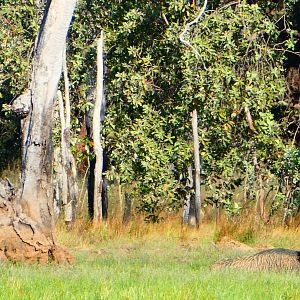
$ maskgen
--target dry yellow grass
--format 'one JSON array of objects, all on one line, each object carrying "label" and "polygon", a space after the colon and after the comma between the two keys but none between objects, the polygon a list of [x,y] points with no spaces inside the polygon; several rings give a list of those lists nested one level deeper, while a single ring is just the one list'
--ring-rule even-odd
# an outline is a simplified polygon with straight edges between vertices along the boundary
[{"label": "dry yellow grass", "polygon": [[125,225],[119,219],[115,218],[106,221],[96,227],[92,223],[85,220],[77,220],[71,230],[67,230],[61,222],[57,227],[57,235],[59,241],[69,247],[84,248],[92,246],[96,246],[105,242],[115,240],[121,240],[132,241],[144,239],[164,239],[175,240],[181,242],[199,242],[204,241],[214,243],[218,242],[225,236],[252,246],[255,245],[261,245],[263,249],[265,245],[276,247],[284,247],[294,249],[300,248],[300,233],[298,229],[290,229],[268,225],[248,223],[246,220],[241,220],[238,224],[225,221],[217,226],[215,223],[202,223],[199,229],[193,228],[182,224],[179,218],[169,218],[164,222],[153,224],[145,223],[142,218],[136,218]]}]

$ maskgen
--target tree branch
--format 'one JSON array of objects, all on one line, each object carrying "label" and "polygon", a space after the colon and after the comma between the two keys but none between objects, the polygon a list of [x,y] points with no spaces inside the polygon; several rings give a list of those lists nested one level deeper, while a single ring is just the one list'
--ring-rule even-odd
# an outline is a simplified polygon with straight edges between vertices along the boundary
[{"label": "tree branch", "polygon": [[197,50],[189,41],[184,39],[185,34],[188,32],[191,27],[192,26],[198,23],[199,19],[201,18],[205,11],[208,3],[208,0],[205,0],[204,4],[198,16],[192,21],[186,25],[184,30],[183,31],[179,36],[180,41],[192,49],[195,54],[199,57],[200,57],[200,53]]}]

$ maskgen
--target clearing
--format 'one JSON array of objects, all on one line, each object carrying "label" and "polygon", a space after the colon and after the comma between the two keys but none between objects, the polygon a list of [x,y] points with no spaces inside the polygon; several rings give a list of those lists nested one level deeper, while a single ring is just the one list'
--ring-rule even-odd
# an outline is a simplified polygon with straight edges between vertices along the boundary
[{"label": "clearing", "polygon": [[[1,280],[0,299],[124,299],[255,299],[300,299],[300,274],[287,272],[275,273],[270,272],[218,271],[211,271],[210,266],[216,261],[222,258],[248,254],[255,251],[251,248],[235,246],[229,247],[221,243],[216,245],[214,241],[214,228],[210,225],[205,225],[198,231],[168,224],[164,225],[143,225],[131,224],[127,228],[111,230],[106,227],[96,230],[82,225],[71,232],[59,230],[58,235],[59,241],[72,249],[76,257],[76,263],[70,266],[14,264],[10,263],[1,263]],[[271,245],[277,247],[297,248],[300,243],[300,235],[294,231],[277,230],[267,231],[255,239],[255,245]]]}]

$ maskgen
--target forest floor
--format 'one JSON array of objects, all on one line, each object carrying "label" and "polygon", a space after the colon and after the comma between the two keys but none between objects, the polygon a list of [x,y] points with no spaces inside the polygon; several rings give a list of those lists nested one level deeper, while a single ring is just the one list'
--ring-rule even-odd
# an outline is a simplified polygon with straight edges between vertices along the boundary
[{"label": "forest floor", "polygon": [[218,234],[213,225],[204,225],[198,230],[188,229],[179,225],[169,224],[148,225],[135,223],[120,229],[117,225],[93,229],[83,224],[68,232],[60,228],[57,233],[59,242],[70,248],[76,256],[76,262],[72,265],[30,265],[23,263],[0,263],[1,270],[0,277],[1,282],[0,299],[156,299],[283,299],[300,299],[300,277],[298,273],[286,272],[250,272],[229,270],[223,271],[211,271],[210,266],[219,259],[252,253],[266,247],[284,247],[296,249],[300,244],[300,232],[280,229],[264,230],[250,239],[247,245],[230,239],[221,239],[221,243],[216,243]]}]

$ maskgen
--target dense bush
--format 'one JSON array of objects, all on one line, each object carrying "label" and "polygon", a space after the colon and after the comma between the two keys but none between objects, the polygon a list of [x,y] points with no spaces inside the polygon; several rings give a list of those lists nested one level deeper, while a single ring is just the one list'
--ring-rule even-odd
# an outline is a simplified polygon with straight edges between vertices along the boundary
[{"label": "dense bush", "polygon": [[[87,109],[93,105],[87,99],[95,84],[96,40],[102,28],[105,32],[106,72],[105,84],[108,108],[103,131],[109,162],[108,178],[112,181],[118,179],[124,187],[128,186],[140,209],[156,219],[162,211],[172,211],[183,205],[186,194],[190,192],[186,187],[188,166],[192,164],[192,148],[190,114],[195,107],[198,111],[203,183],[206,188],[206,203],[226,208],[230,214],[239,213],[242,208],[267,197],[263,192],[271,188],[275,196],[267,203],[271,215],[277,210],[283,209],[285,215],[293,214],[299,208],[299,169],[297,164],[299,153],[296,129],[298,125],[294,108],[290,106],[286,81],[287,65],[287,52],[291,57],[297,46],[295,15],[297,1],[244,1],[231,3],[227,1],[210,1],[206,12],[196,25],[191,27],[185,38],[191,42],[197,53],[179,41],[179,36],[185,25],[198,15],[200,8],[184,0],[164,1],[79,1],[70,32],[67,50],[71,87],[74,139],[81,126]],[[7,117],[6,106],[25,89],[29,79],[31,58],[40,18],[40,9],[34,1],[26,0],[20,4],[10,1],[0,1],[1,11],[0,34],[2,41],[0,52],[0,99],[2,107],[1,116],[0,155],[10,155],[17,152],[16,123]],[[237,189],[242,189],[243,200],[235,198]],[[15,144],[15,151],[4,152]]]}]

